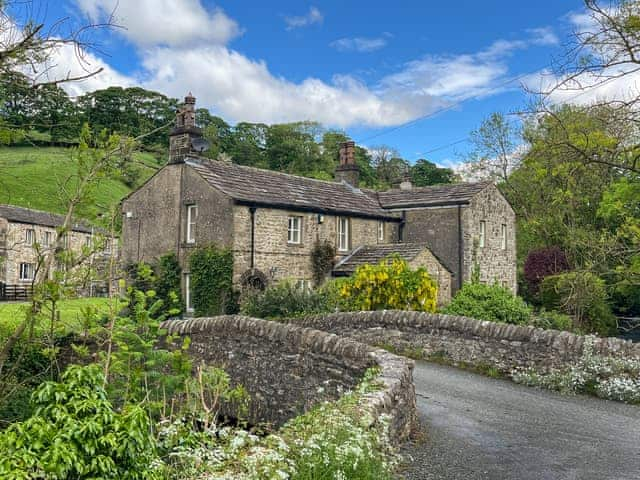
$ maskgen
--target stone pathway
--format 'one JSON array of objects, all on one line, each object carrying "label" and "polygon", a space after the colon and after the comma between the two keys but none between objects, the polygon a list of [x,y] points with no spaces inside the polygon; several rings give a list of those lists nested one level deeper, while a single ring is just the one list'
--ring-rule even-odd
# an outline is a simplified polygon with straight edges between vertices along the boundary
[{"label": "stone pathway", "polygon": [[506,380],[497,380],[449,367],[417,361],[414,376],[420,420],[425,436],[404,449],[413,459],[404,472],[407,479],[470,480],[480,479],[515,480],[640,480],[640,408],[585,396],[570,397],[518,385]]}]

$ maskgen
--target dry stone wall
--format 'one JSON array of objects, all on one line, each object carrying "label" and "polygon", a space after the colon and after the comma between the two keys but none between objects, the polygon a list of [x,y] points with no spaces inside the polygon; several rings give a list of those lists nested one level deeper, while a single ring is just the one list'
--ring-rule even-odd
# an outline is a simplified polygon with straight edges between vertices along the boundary
[{"label": "dry stone wall", "polygon": [[343,391],[351,389],[359,383],[366,369],[377,366],[381,372],[379,379],[383,385],[381,390],[366,394],[363,406],[377,418],[384,414],[391,416],[391,435],[398,440],[406,438],[415,419],[415,394],[412,377],[413,365],[412,361],[346,338],[308,328],[239,316],[219,316],[221,317],[166,321],[163,326],[171,334],[191,337],[190,352],[196,361],[203,361],[207,364],[222,367],[228,372],[235,384],[242,384],[251,396],[249,419],[251,423],[269,423],[279,426],[289,419],[304,412],[318,402],[337,399]]},{"label": "dry stone wall", "polygon": [[[350,312],[306,317],[289,321],[298,325],[330,332],[372,345],[385,346],[399,352],[419,352],[425,359],[433,356],[445,358],[454,363],[482,364],[494,367],[504,372],[517,368],[533,367],[542,371],[569,365],[581,357],[586,337],[565,332],[476,320],[465,317],[417,312],[393,311],[378,311],[374,312]],[[618,357],[640,357],[640,345],[616,338],[597,338],[593,348],[598,354]]]}]

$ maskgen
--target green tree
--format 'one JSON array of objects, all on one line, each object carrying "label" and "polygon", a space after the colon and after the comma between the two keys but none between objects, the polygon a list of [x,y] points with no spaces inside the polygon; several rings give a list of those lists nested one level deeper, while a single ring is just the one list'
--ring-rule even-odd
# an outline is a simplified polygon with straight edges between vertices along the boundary
[{"label": "green tree", "polygon": [[450,184],[458,180],[456,175],[452,169],[439,167],[435,164],[425,159],[419,159],[410,168],[410,174],[413,185],[417,187],[421,187],[433,185]]}]

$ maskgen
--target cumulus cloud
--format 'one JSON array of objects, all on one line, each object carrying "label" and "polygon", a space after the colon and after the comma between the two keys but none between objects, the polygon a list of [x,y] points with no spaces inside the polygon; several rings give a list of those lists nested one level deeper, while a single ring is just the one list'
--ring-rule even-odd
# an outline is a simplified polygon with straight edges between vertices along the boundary
[{"label": "cumulus cloud", "polygon": [[215,8],[209,11],[203,6],[200,0],[142,0],[130,1],[108,0],[76,0],[80,9],[94,21],[103,21],[113,14],[115,23],[123,27],[121,33],[131,42],[140,47],[148,47],[160,45],[181,47],[206,42],[218,44],[226,44],[242,32],[235,21],[227,16],[221,9]]},{"label": "cumulus cloud", "polygon": [[309,26],[315,24],[320,24],[324,21],[324,16],[320,10],[312,5],[309,10],[305,15],[297,16],[285,16],[284,19],[287,26],[287,30]]},{"label": "cumulus cloud", "polygon": [[374,126],[394,125],[408,121],[417,116],[438,101],[423,93],[394,96],[387,92],[375,92],[364,84],[348,76],[336,76],[330,84],[315,78],[308,78],[298,84],[273,75],[265,62],[251,60],[239,53],[222,46],[204,46],[200,48],[181,51],[165,48],[156,49],[144,58],[144,66],[149,74],[146,86],[180,98],[187,89],[197,93],[199,103],[212,107],[229,119],[271,123],[310,119],[334,126],[345,127],[356,124]]},{"label": "cumulus cloud", "polygon": [[[96,58],[90,59],[106,69],[101,76],[69,87],[80,92],[104,87],[111,84],[126,85],[138,84],[180,99],[188,90],[197,96],[199,106],[210,108],[230,121],[246,121],[270,123],[295,121],[308,119],[343,128],[356,125],[378,127],[399,125],[436,111],[451,104],[471,97],[494,94],[506,88],[497,86],[509,78],[508,58],[515,52],[540,42],[551,42],[550,32],[543,29],[530,32],[524,40],[498,41],[481,51],[462,55],[427,56],[405,64],[395,73],[368,85],[350,75],[337,75],[328,81],[312,77],[296,82],[273,74],[265,61],[248,57],[228,46],[227,42],[241,31],[237,23],[219,10],[205,8],[200,0],[140,0],[135,3],[121,1],[115,14],[127,28],[121,33],[136,45],[142,63],[134,78],[121,75]],[[384,34],[379,39],[359,37],[339,39],[333,47],[365,52],[382,46],[389,34]],[[109,15],[117,0],[76,0],[86,14],[95,19]],[[305,16],[285,18],[291,29],[321,22],[323,17],[318,8],[312,7]],[[59,63],[62,72],[73,60],[65,56]],[[215,22],[221,22],[222,28],[211,28]]]},{"label": "cumulus cloud", "polygon": [[356,37],[350,38],[346,37],[333,41],[329,45],[339,51],[371,52],[382,48],[387,45],[387,39],[383,37],[368,38],[364,37]]}]

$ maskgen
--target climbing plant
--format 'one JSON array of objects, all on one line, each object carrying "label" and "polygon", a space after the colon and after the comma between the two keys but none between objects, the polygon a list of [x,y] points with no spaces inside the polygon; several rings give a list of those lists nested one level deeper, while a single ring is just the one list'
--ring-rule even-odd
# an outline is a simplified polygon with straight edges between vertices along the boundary
[{"label": "climbing plant", "polygon": [[229,249],[221,249],[214,245],[198,248],[191,254],[190,259],[191,291],[192,301],[196,316],[208,316],[229,313],[235,308],[235,297],[232,284],[233,268],[233,255]]},{"label": "climbing plant", "polygon": [[320,285],[334,266],[336,253],[335,246],[330,242],[326,240],[322,242],[316,242],[311,253],[311,259],[313,275],[313,279],[316,286]]}]

